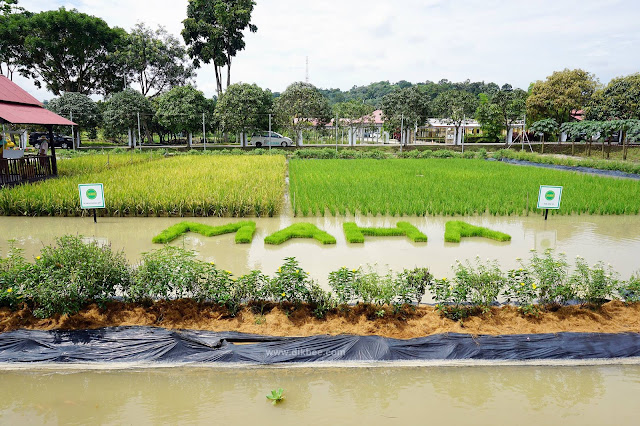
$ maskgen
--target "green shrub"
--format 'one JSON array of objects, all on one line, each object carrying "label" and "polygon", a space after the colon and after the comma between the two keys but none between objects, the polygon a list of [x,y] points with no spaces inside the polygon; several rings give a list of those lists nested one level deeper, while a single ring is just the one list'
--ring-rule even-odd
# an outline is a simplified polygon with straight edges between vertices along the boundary
[{"label": "green shrub", "polygon": [[42,318],[57,314],[74,314],[86,304],[92,302],[102,303],[115,297],[117,291],[128,287],[131,281],[131,270],[122,252],[113,253],[109,245],[100,246],[97,242],[84,243],[80,236],[64,236],[56,240],[57,246],[46,246],[26,274],[24,285],[24,294],[34,306],[34,316]]},{"label": "green shrub", "polygon": [[130,286],[125,289],[126,300],[138,302],[156,300],[168,300],[189,297],[201,298],[200,287],[214,265],[211,265],[196,259],[194,252],[179,247],[165,246],[163,248],[142,254],[142,260],[136,271],[135,277]]},{"label": "green shrub", "polygon": [[492,304],[496,302],[499,295],[505,286],[505,278],[496,261],[488,261],[484,265],[478,256],[474,266],[468,261],[464,264],[457,260],[453,268],[455,275],[451,282],[445,278],[433,281],[430,288],[436,302],[436,308],[442,315],[455,320],[460,320],[479,311],[485,313],[489,311]]},{"label": "green shrub", "polygon": [[285,263],[279,268],[275,276],[271,279],[270,286],[270,294],[272,299],[278,302],[290,302],[297,305],[310,301],[310,289],[313,282],[309,277],[309,274],[300,268],[298,261],[293,257],[285,258]]},{"label": "green shrub", "polygon": [[279,245],[293,238],[311,238],[315,239],[323,244],[336,244],[336,239],[326,232],[321,230],[314,225],[313,224],[300,222],[301,223],[296,223],[282,230],[276,232],[266,237],[264,241],[268,244]]},{"label": "green shrub", "polygon": [[25,275],[28,269],[29,265],[23,255],[23,250],[16,247],[14,241],[10,239],[8,252],[6,258],[0,257],[0,307],[5,306],[14,309],[23,300],[23,286]]},{"label": "green shrub", "polygon": [[636,271],[630,278],[629,280],[620,284],[618,289],[618,293],[623,300],[628,303],[639,302],[640,300],[640,271]]},{"label": "green shrub", "polygon": [[598,262],[591,268],[583,258],[579,257],[576,260],[574,273],[570,276],[569,280],[575,291],[577,297],[592,306],[599,307],[613,297],[614,293],[619,281],[616,273],[612,270],[611,266],[605,267],[603,262]]},{"label": "green shrub", "polygon": [[535,282],[538,290],[538,302],[543,305],[551,306],[560,304],[561,305],[571,300],[575,299],[575,292],[568,278],[569,265],[564,254],[560,253],[556,259],[552,249],[547,249],[541,257],[534,250],[528,268]]},{"label": "green shrub", "polygon": [[540,310],[538,305],[535,303],[537,299],[538,293],[537,287],[531,274],[527,269],[520,268],[516,270],[511,270],[507,272],[506,286],[504,293],[505,298],[507,303],[515,303],[519,311],[524,315],[538,315]]},{"label": "green shrub", "polygon": [[330,286],[335,293],[337,298],[337,302],[342,305],[352,303],[356,301],[357,297],[356,278],[359,274],[359,269],[349,269],[345,267],[341,267],[339,270],[330,272],[328,279]]},{"label": "green shrub", "polygon": [[416,305],[419,305],[427,289],[431,284],[433,280],[433,277],[428,268],[415,268],[410,270],[405,268],[397,277],[398,283],[398,287],[402,288],[403,296],[405,292],[411,302],[415,301]]}]

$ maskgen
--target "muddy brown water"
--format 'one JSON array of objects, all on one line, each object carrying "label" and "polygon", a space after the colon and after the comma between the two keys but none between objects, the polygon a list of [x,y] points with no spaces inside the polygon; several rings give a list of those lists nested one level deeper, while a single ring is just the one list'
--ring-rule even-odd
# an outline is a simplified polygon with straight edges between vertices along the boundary
[{"label": "muddy brown water", "polygon": [[[413,424],[419,419],[430,424],[519,425],[638,425],[637,391],[640,386],[640,365],[548,366],[498,366],[467,366],[328,368],[248,368],[242,369],[186,368],[110,370],[50,370],[0,371],[0,423],[5,424],[106,424],[246,424],[277,425],[356,424],[376,425]],[[284,401],[273,407],[265,397],[271,389],[284,388]]]},{"label": "muddy brown water", "polygon": [[[590,262],[603,261],[610,264],[625,279],[640,268],[640,216],[552,216],[545,222],[541,216],[517,217],[493,217],[489,216],[461,218],[441,217],[321,217],[298,218],[285,215],[275,218],[253,218],[257,224],[257,230],[252,244],[234,244],[234,233],[210,238],[189,232],[170,244],[195,250],[201,259],[214,262],[220,267],[240,276],[256,268],[273,275],[286,257],[296,256],[303,268],[322,284],[326,286],[328,273],[343,266],[351,268],[377,264],[380,271],[387,267],[395,271],[418,266],[428,266],[436,277],[452,276],[451,265],[458,259],[497,259],[504,269],[518,266],[517,258],[529,259],[531,249],[543,250],[549,248],[565,253],[571,262],[578,254]],[[28,258],[34,258],[45,244],[52,244],[57,237],[67,234],[81,235],[103,243],[110,243],[114,249],[123,250],[132,263],[139,262],[141,254],[161,247],[151,242],[152,237],[168,227],[183,220],[190,220],[211,225],[220,225],[242,219],[226,218],[98,218],[98,223],[94,225],[92,218],[0,217],[0,253],[6,254],[9,239],[17,239],[17,246],[24,249]],[[404,237],[365,237],[365,244],[351,244],[346,242],[342,228],[344,221],[354,221],[361,226],[392,227],[401,219],[412,223],[428,236],[428,243],[414,243]],[[263,238],[276,231],[284,228],[295,222],[311,222],[336,237],[337,245],[323,245],[313,240],[295,239],[278,246],[266,245]],[[447,220],[461,220],[511,234],[511,242],[498,242],[481,238],[465,238],[458,244],[444,242],[444,227]]]}]

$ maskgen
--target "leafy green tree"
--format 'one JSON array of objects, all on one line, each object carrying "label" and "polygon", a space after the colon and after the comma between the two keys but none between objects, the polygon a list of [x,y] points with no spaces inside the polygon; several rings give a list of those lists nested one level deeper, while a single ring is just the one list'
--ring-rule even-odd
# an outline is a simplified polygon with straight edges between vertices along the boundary
[{"label": "leafy green tree", "polygon": [[546,119],[540,120],[533,123],[529,128],[530,131],[537,135],[541,135],[543,142],[545,135],[556,135],[559,129],[559,125],[555,120],[551,118]]},{"label": "leafy green tree", "polygon": [[351,131],[352,136],[354,136],[355,128],[365,126],[367,119],[372,120],[372,114],[374,110],[374,107],[361,101],[351,100],[352,101],[338,103],[333,106],[333,115],[338,117],[338,123],[344,123]]},{"label": "leafy green tree", "polygon": [[[426,121],[430,112],[430,102],[428,96],[416,86],[397,90],[386,95],[382,100],[382,108],[385,125],[392,130],[403,128],[408,134],[408,128],[423,125]],[[406,145],[407,138],[404,140]]]},{"label": "leafy green tree", "polygon": [[188,47],[188,53],[193,60],[196,67],[200,66],[200,62],[209,63],[213,62],[215,72],[218,95],[222,94],[223,67],[227,66],[227,80],[226,87],[230,86],[232,60],[238,52],[245,48],[244,36],[243,31],[247,28],[252,32],[257,32],[257,27],[251,23],[251,15],[255,4],[255,0],[189,0],[187,8],[187,18],[183,22],[184,27],[182,35]]},{"label": "leafy green tree", "polygon": [[597,91],[594,95],[591,103],[587,109],[587,117],[590,119],[601,120],[618,120],[621,125],[618,129],[623,132],[622,136],[623,144],[623,159],[627,159],[629,136],[629,129],[635,129],[634,125],[629,125],[635,121],[628,121],[640,119],[640,73],[635,73],[630,75],[612,79],[605,88]]},{"label": "leafy green tree", "polygon": [[442,93],[436,97],[433,103],[435,113],[445,121],[453,125],[455,129],[455,135],[454,139],[456,146],[460,138],[460,128],[464,120],[472,117],[478,106],[478,100],[473,94],[460,90],[453,89]]},{"label": "leafy green tree", "polygon": [[203,119],[204,112],[206,121],[206,115],[210,115],[213,111],[209,109],[211,105],[202,92],[190,85],[175,87],[157,98],[157,110],[155,115],[159,123],[174,134],[185,133],[191,133],[202,129]]},{"label": "leafy green tree", "polygon": [[545,81],[538,81],[532,85],[530,94],[526,102],[527,114],[535,119],[553,118],[558,124],[570,121],[572,111],[583,109],[589,102],[597,86],[598,82],[594,75],[581,69],[566,70],[553,72]]},{"label": "leafy green tree", "polygon": [[268,128],[268,115],[271,111],[273,103],[272,93],[268,90],[264,90],[255,84],[238,83],[230,85],[225,92],[219,99],[215,108],[215,117],[224,132],[242,132],[243,136],[242,144],[244,147],[246,140],[247,132],[251,130],[256,130]]},{"label": "leafy green tree", "polygon": [[[150,100],[137,91],[130,89],[125,90],[114,94],[104,102],[104,107],[103,120],[105,133],[107,137],[118,137],[126,133],[130,130],[137,129],[138,123],[138,116],[140,116],[141,125],[148,123],[150,118],[155,114]],[[141,132],[145,131],[141,129]]]},{"label": "leafy green tree", "polygon": [[21,61],[25,55],[25,37],[28,32],[28,27],[29,19],[32,14],[29,12],[22,12],[18,13],[10,13],[0,15],[0,74],[4,75],[12,80],[15,72],[18,71]]},{"label": "leafy green tree", "polygon": [[501,86],[500,90],[487,97],[483,102],[482,97],[480,104],[476,113],[476,117],[482,126],[488,126],[493,127],[500,123],[500,129],[507,131],[506,142],[510,142],[511,133],[510,132],[515,122],[523,119],[526,111],[526,103],[527,93],[520,89],[513,89],[509,84]]},{"label": "leafy green tree", "polygon": [[640,73],[635,73],[630,75],[612,79],[603,89],[597,91],[587,109],[587,118],[595,120],[630,119],[636,119],[640,118]]},{"label": "leafy green tree", "polygon": [[475,118],[480,124],[484,139],[490,142],[495,142],[499,141],[502,129],[502,123],[500,115],[496,108],[491,108],[488,94],[482,92],[479,96],[479,106],[475,113]]},{"label": "leafy green tree", "polygon": [[122,45],[126,34],[123,29],[109,27],[102,19],[72,10],[61,9],[34,14],[29,18],[24,41],[24,53],[20,61],[20,74],[34,79],[34,84],[40,88],[43,82],[47,89],[57,95],[66,92],[76,92],[86,94],[101,93],[106,94],[111,93],[122,87],[123,76],[114,59],[114,54]]},{"label": "leafy green tree", "polygon": [[195,75],[193,66],[189,63],[185,48],[178,39],[171,35],[161,26],[154,31],[139,22],[126,38],[126,47],[118,54],[118,59],[127,72],[127,81],[138,85],[143,95],[152,98],[176,86],[184,85]]},{"label": "leafy green tree", "polygon": [[311,84],[302,82],[297,82],[290,85],[275,101],[274,108],[277,122],[282,126],[290,129],[297,137],[296,143],[299,145],[303,129],[316,125],[329,122],[331,114],[331,109],[327,100],[316,87]]},{"label": "leafy green tree", "polygon": [[89,96],[83,94],[72,92],[68,92],[58,98],[55,98],[47,103],[47,109],[63,116],[68,117],[78,124],[78,131],[82,129],[95,132],[96,127],[100,124],[101,116],[98,106]]},{"label": "leafy green tree", "polygon": [[17,6],[18,2],[18,0],[0,0],[0,11],[3,15],[7,15],[11,13],[17,9],[22,9]]}]

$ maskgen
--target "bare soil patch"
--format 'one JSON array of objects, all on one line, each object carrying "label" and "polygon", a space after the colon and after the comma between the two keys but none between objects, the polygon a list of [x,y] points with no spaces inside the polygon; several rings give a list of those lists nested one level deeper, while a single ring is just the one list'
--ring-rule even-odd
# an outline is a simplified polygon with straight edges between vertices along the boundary
[{"label": "bare soil patch", "polygon": [[209,304],[203,304],[190,300],[178,300],[148,305],[118,302],[112,302],[103,307],[93,304],[74,315],[59,315],[45,319],[36,319],[27,308],[15,311],[4,308],[0,310],[0,332],[22,329],[54,330],[91,329],[116,326],[155,326],[170,329],[189,329],[219,331],[232,331],[279,336],[304,336],[328,334],[378,335],[393,338],[406,339],[450,332],[480,335],[525,334],[569,332],[590,332],[607,333],[640,332],[640,303],[630,304],[614,301],[606,304],[598,310],[577,306],[566,306],[552,312],[542,312],[538,317],[522,316],[514,306],[495,307],[487,314],[470,317],[460,323],[444,318],[431,306],[424,306],[396,315],[388,310],[381,319],[377,316],[374,308],[361,305],[331,312],[323,319],[316,319],[308,307],[278,306],[267,306],[262,311],[257,307],[246,307],[234,317],[229,316],[226,309]]}]

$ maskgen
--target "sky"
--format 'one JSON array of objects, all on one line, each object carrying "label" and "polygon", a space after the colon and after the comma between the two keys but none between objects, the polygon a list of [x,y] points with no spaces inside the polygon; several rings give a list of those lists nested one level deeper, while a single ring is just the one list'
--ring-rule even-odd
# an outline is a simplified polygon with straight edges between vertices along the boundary
[{"label": "sky", "polygon": [[[414,83],[447,79],[454,82],[466,80],[505,83],[525,89],[534,81],[543,80],[554,71],[569,68],[581,68],[594,74],[604,85],[613,77],[640,72],[640,58],[636,51],[640,45],[640,3],[636,0],[419,0],[257,0],[252,21],[258,28],[257,33],[245,32],[246,49],[238,54],[232,65],[232,82],[253,83],[276,92],[284,91],[289,84],[306,79],[306,60],[308,56],[309,82],[320,88],[339,88],[344,90],[382,80],[394,83],[403,79]],[[20,7],[35,12],[63,7],[103,18],[109,25],[130,30],[138,21],[154,28],[160,25],[181,39],[182,20],[186,18],[186,0],[19,0]],[[205,65],[197,71],[196,86],[209,97],[215,95],[215,77],[212,65]],[[13,79],[41,101],[54,96],[23,78]]]}]

